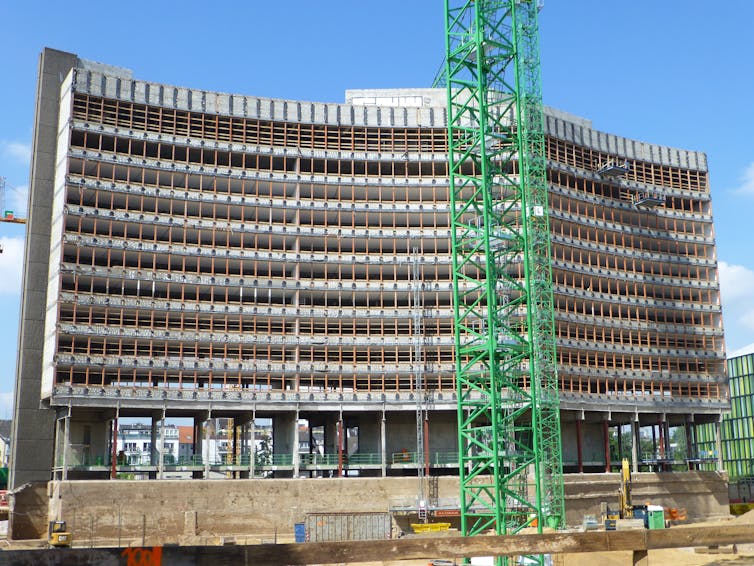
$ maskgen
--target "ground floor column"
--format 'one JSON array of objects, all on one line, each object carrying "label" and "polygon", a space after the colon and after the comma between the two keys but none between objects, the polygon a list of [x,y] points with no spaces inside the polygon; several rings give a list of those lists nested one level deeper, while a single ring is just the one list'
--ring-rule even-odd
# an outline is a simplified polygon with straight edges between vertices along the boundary
[{"label": "ground floor column", "polygon": [[[253,413],[246,412],[234,417],[234,461],[237,466],[243,466],[238,472],[234,472],[234,477],[241,479],[248,479],[253,465],[253,435],[251,438],[251,448],[249,445],[249,433],[250,423],[253,422]],[[250,468],[245,469],[246,465]]]},{"label": "ground floor column", "polygon": [[339,419],[337,423],[337,436],[338,472],[337,477],[343,477],[344,473],[343,474],[344,456],[343,450],[344,438],[344,426],[342,414],[341,413]]},{"label": "ground floor column", "polygon": [[580,417],[575,420],[576,428],[576,437],[577,459],[577,467],[579,474],[584,472],[583,460],[582,433],[582,420]]},{"label": "ground floor column", "polygon": [[386,417],[384,409],[381,414],[380,429],[380,439],[381,445],[380,449],[381,471],[382,477],[386,477],[387,473],[387,464],[386,441]]},{"label": "ground floor column", "polygon": [[300,476],[300,453],[299,430],[298,424],[299,418],[299,410],[294,413],[292,426],[293,430],[293,436],[291,441],[292,445],[292,455],[293,477],[296,478]]},{"label": "ground floor column", "polygon": [[210,453],[211,447],[210,428],[209,423],[211,419],[211,409],[206,413],[206,417],[201,427],[202,433],[202,455],[204,466],[204,479],[209,479],[210,475]]},{"label": "ground floor column", "polygon": [[249,424],[250,448],[249,454],[250,458],[250,478],[254,478],[256,474],[256,434],[255,411]]},{"label": "ground floor column", "polygon": [[[150,458],[149,463],[150,467],[156,465],[157,457],[157,422],[153,414],[150,417]],[[150,479],[153,479],[154,472],[149,471]]]},{"label": "ground floor column", "polygon": [[297,413],[293,412],[278,412],[273,415],[272,420],[272,451],[273,465],[277,467],[288,467],[289,471],[282,469],[274,470],[274,477],[291,477],[294,472],[293,460],[295,452],[297,459],[298,447],[298,438]]},{"label": "ground floor column", "polygon": [[430,446],[429,415],[426,411],[424,420],[422,424],[424,428],[423,429],[423,436],[424,444],[423,448],[424,456],[424,462],[419,464],[425,466],[425,477],[429,477],[430,473]]},{"label": "ground floor column", "polygon": [[617,446],[618,458],[619,462],[622,462],[623,456],[622,433],[622,429],[623,425],[618,423],[617,428]]},{"label": "ground floor column", "polygon": [[68,466],[70,461],[69,456],[70,434],[70,406],[65,413],[58,412],[55,422],[55,438],[54,461],[53,466],[62,470],[55,472],[55,479],[67,479]]},{"label": "ground floor column", "polygon": [[[656,424],[651,424],[652,442],[652,454],[650,460],[651,461],[656,463],[658,456],[658,448],[657,435]],[[657,471],[656,466],[649,464],[650,471]]]},{"label": "ground floor column", "polygon": [[611,466],[610,447],[610,434],[609,421],[604,419],[603,424],[603,437],[605,457],[605,472],[609,474]]},{"label": "ground floor column", "polygon": [[699,469],[698,462],[698,451],[694,415],[692,414],[687,417],[686,428],[687,450],[688,466],[690,470],[694,470]]},{"label": "ground floor column", "polygon": [[[197,416],[194,416],[193,421],[192,455],[190,462],[192,466],[204,465],[204,438],[203,424],[207,419],[206,413],[203,413]],[[192,479],[200,479],[203,475],[203,471],[192,470]]]},{"label": "ground floor column", "polygon": [[111,430],[111,461],[110,478],[115,479],[117,478],[118,452],[117,446],[118,432],[119,406],[116,410],[114,417],[111,422],[112,429]]},{"label": "ground floor column", "polygon": [[165,438],[165,410],[163,410],[160,419],[160,424],[158,462],[158,479],[164,479],[164,460]]},{"label": "ground floor column", "polygon": [[[333,415],[331,412],[324,415],[324,438],[325,454],[328,456],[327,461],[329,465],[337,465],[338,459],[338,415]],[[337,468],[335,472],[330,471],[330,475],[337,474]]]},{"label": "ground floor column", "polygon": [[[237,457],[238,445],[238,427],[234,418],[229,419],[229,426],[232,426],[230,453],[231,455],[230,461],[230,465],[235,466],[239,464]],[[236,478],[236,472],[234,470],[231,477]]]},{"label": "ground floor column", "polygon": [[64,419],[64,439],[63,452],[62,475],[62,479],[67,481],[68,473],[68,468],[70,449],[70,443],[71,413],[71,409],[69,406],[67,415]]}]

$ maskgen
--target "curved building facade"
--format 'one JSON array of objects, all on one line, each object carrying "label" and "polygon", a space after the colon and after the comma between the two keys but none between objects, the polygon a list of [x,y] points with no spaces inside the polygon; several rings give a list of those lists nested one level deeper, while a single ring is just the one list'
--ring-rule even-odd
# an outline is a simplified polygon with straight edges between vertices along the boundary
[{"label": "curved building facade", "polygon": [[[152,419],[154,459],[146,471],[159,478],[168,468],[157,451],[160,424],[175,416],[195,419],[194,449],[199,452],[206,420],[231,419],[232,457],[221,462],[193,462],[196,476],[218,469],[254,476],[253,427],[259,418],[272,419],[274,455],[262,464],[278,475],[341,473],[377,474],[452,473],[457,464],[456,409],[445,97],[439,90],[349,91],[345,105],[276,100],[193,90],[134,80],[129,71],[83,61],[71,54],[45,50],[40,68],[18,374],[14,485],[54,472],[59,477],[94,477],[122,472],[113,458],[118,418]],[[649,425],[660,446],[648,459],[637,453],[633,462],[659,466],[695,462],[694,453],[670,457],[669,430],[680,425],[691,436],[695,424],[716,421],[728,405],[721,312],[706,156],[599,133],[585,120],[548,109],[546,119],[550,182],[554,290],[565,465],[569,471],[605,470],[629,448],[609,446],[630,425],[635,439]],[[24,456],[25,444],[46,445],[44,453]],[[300,443],[300,423],[319,433]]]}]

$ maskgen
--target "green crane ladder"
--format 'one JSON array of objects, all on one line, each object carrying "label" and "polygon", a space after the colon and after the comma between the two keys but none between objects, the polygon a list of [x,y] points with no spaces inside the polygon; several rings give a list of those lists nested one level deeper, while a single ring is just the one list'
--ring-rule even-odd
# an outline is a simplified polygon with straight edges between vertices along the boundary
[{"label": "green crane ladder", "polygon": [[556,366],[547,184],[538,41],[538,6],[534,0],[445,0],[449,155],[459,440],[462,532],[467,536],[490,530],[498,534],[515,533],[532,524],[560,527],[564,517],[558,385]]}]

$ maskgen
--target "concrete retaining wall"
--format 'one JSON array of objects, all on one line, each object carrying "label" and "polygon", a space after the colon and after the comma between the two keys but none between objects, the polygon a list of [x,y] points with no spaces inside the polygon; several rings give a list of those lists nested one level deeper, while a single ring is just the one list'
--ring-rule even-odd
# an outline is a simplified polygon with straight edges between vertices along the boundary
[{"label": "concrete retaining wall", "polygon": [[[67,521],[78,542],[94,539],[120,540],[124,544],[153,545],[180,542],[185,544],[207,542],[212,538],[235,537],[238,541],[251,543],[293,540],[294,523],[303,522],[307,513],[386,511],[393,505],[414,501],[418,487],[416,478],[344,478],[340,479],[252,480],[118,481],[58,481],[51,484],[50,513]],[[634,503],[647,502],[671,507],[686,507],[690,520],[728,516],[727,477],[707,472],[683,473],[639,473],[634,477]],[[618,474],[566,475],[565,487],[568,524],[580,524],[584,513],[597,514],[601,500],[617,506]],[[438,496],[442,499],[457,498],[458,482],[454,477],[438,478]]]},{"label": "concrete retaining wall", "polygon": [[11,493],[9,498],[10,512],[9,536],[14,539],[34,539],[46,537],[48,528],[48,511],[50,500],[48,496],[48,484],[43,482],[26,483]]},{"label": "concrete retaining wall", "polygon": [[[649,502],[666,507],[686,508],[689,521],[724,518],[729,515],[729,503],[727,487],[727,472],[691,472],[637,473],[632,474],[632,501],[635,506]],[[609,474],[571,474],[564,476],[564,482],[568,524],[580,523],[584,514],[598,514],[600,502],[605,501],[612,507],[618,507],[618,489],[620,485],[620,476],[617,472]]]}]

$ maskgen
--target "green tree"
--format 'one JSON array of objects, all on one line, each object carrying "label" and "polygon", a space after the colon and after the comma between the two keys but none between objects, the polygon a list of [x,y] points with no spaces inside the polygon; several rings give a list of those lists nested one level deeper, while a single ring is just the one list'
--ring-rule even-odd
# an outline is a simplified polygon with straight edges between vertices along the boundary
[{"label": "green tree", "polygon": [[684,427],[676,427],[671,430],[671,441],[670,443],[676,456],[680,458],[686,458],[688,454],[687,440]]},{"label": "green tree", "polygon": [[260,467],[272,464],[272,448],[270,434],[264,434],[257,445],[255,441],[255,451],[254,456],[255,468],[259,469]]}]

